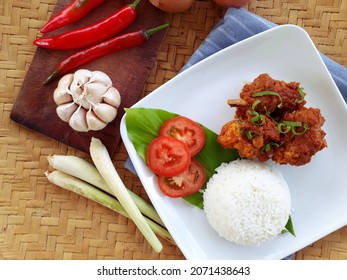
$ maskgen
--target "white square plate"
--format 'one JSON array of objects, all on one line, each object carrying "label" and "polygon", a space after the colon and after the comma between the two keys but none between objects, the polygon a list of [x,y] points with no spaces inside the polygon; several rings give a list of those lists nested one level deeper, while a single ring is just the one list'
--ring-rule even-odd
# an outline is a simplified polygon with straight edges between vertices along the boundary
[{"label": "white square plate", "polygon": [[153,204],[184,255],[188,259],[281,259],[305,247],[347,224],[347,128],[347,107],[342,97],[309,36],[302,28],[292,25],[284,25],[269,30],[242,41],[211,56],[184,71],[138,102],[134,107],[159,108],[189,117],[218,133],[223,125],[234,117],[234,112],[227,104],[227,99],[237,98],[245,82],[252,82],[260,73],[268,73],[272,78],[288,82],[297,80],[307,93],[307,107],[316,107],[321,109],[322,115],[327,119],[324,125],[328,147],[315,155],[310,163],[302,167],[284,166],[277,166],[284,176],[291,191],[293,212],[292,217],[296,235],[284,234],[260,246],[252,247],[236,245],[223,239],[209,226],[203,211],[181,199],[172,199],[161,194],[156,185],[155,176],[146,166],[136,152],[127,134],[125,119],[126,114],[121,121],[121,136],[140,179]]}]

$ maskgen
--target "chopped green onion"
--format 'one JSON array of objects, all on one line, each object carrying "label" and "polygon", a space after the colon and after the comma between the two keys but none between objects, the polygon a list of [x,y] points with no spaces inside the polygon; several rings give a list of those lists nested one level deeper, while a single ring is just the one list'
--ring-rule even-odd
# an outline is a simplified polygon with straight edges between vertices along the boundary
[{"label": "chopped green onion", "polygon": [[257,101],[254,101],[251,108],[252,108],[252,111],[255,111],[255,107],[260,103],[262,102],[259,100],[255,100]]},{"label": "chopped green onion", "polygon": [[257,125],[263,125],[265,122],[265,117],[263,115],[259,115],[260,119],[260,122],[257,123]]},{"label": "chopped green onion", "polygon": [[270,151],[271,147],[272,146],[277,147],[275,148],[280,147],[281,144],[280,144],[273,142],[269,142],[269,143],[265,145],[265,146],[261,148],[261,153],[264,153]]},{"label": "chopped green onion", "polygon": [[252,97],[260,97],[264,96],[269,95],[277,96],[278,97],[280,101],[278,105],[277,106],[278,108],[282,107],[282,99],[279,93],[271,91],[262,91],[260,92],[259,92],[252,94]]},{"label": "chopped green onion", "polygon": [[286,121],[281,122],[286,126],[295,127],[299,127],[303,124],[301,122],[287,121]]},{"label": "chopped green onion", "polygon": [[292,127],[292,134],[295,135],[301,135],[305,133],[309,128],[308,124],[304,124],[304,127],[303,125],[304,130],[301,132],[299,132],[295,131],[294,127]]},{"label": "chopped green onion", "polygon": [[259,113],[258,115],[257,113],[255,116],[251,118],[251,122],[254,124],[256,124],[256,121],[257,123],[260,117]]},{"label": "chopped green onion", "polygon": [[[291,128],[290,126],[286,126],[285,124],[281,123],[280,122],[277,126],[278,131],[283,134],[284,134],[288,133],[291,129]],[[283,131],[282,128],[284,126],[286,127],[286,130]]]},{"label": "chopped green onion", "polygon": [[299,90],[298,90],[301,96],[301,99],[296,99],[295,102],[298,103],[302,103],[300,102],[304,101],[305,93],[303,88],[301,87],[300,86]]},{"label": "chopped green onion", "polygon": [[263,116],[259,114],[255,115],[255,116],[251,118],[251,122],[256,125],[263,125],[265,123],[265,119],[264,116]]},{"label": "chopped green onion", "polygon": [[113,164],[109,154],[106,148],[102,142],[98,139],[93,137],[90,144],[90,154],[93,161],[96,167],[105,181],[108,185],[113,193],[127,212],[129,216],[136,225],[141,232],[152,247],[156,252],[160,252],[163,247],[161,243],[155,234],[134,202],[121,179]]},{"label": "chopped green onion", "polygon": [[261,153],[264,153],[270,151],[271,147],[270,143],[269,142],[268,144],[263,147],[262,146]]},{"label": "chopped green onion", "polygon": [[250,110],[248,111],[250,115],[257,116],[259,116],[259,113],[253,110],[253,111]]},{"label": "chopped green onion", "polygon": [[[301,135],[305,133],[309,128],[308,124],[305,124],[303,125],[304,131],[300,132],[297,132],[295,129],[295,127],[301,127],[302,125],[302,123],[301,122],[287,121],[283,121],[283,122],[278,124],[277,127],[278,131],[283,134],[285,134],[291,131],[293,135]],[[286,128],[287,129],[283,131],[282,128],[284,125]]]},{"label": "chopped green onion", "polygon": [[253,115],[254,117],[251,118],[251,122],[256,125],[263,125],[265,122],[265,117],[261,115],[257,112],[256,111],[252,111],[248,110],[249,114]]},{"label": "chopped green onion", "polygon": [[264,108],[265,113],[268,117],[272,119],[272,118],[269,111],[268,111],[266,106],[262,107]]},{"label": "chopped green onion", "polygon": [[256,134],[252,132],[247,130],[245,133],[248,140],[252,140],[256,135]]}]

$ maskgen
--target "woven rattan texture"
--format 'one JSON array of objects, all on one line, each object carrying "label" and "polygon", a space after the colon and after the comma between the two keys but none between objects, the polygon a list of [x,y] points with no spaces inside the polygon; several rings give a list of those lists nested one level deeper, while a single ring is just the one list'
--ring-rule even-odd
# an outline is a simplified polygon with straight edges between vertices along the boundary
[{"label": "woven rattan texture", "polygon": [[[38,34],[38,30],[49,17],[57,0],[1,0],[0,5],[0,179],[0,259],[185,259],[176,245],[163,240],[164,248],[160,254],[154,253],[131,221],[89,200],[59,188],[47,182],[44,173],[48,166],[46,156],[50,154],[66,154],[77,155],[89,160],[89,156],[18,125],[9,119],[9,115],[35,51],[32,42]],[[246,8],[278,24],[291,23],[304,27],[311,36],[319,50],[341,64],[347,66],[347,0],[256,0]],[[224,11],[218,7],[211,1],[197,1],[190,10],[181,14],[165,14],[166,19],[172,23],[143,92],[144,96],[176,75],[176,74],[222,16]],[[295,259],[347,259],[347,226],[331,234],[296,253]],[[128,154],[122,144],[113,160],[126,186],[145,197],[145,193],[138,178],[122,167]]]}]

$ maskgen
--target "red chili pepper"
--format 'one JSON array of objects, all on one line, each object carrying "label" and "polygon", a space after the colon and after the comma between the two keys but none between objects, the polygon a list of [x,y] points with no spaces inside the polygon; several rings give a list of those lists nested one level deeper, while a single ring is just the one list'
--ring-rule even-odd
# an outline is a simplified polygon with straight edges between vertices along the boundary
[{"label": "red chili pepper", "polygon": [[74,0],[67,6],[50,19],[40,30],[41,33],[47,33],[79,20],[95,8],[106,1],[104,0]]},{"label": "red chili pepper", "polygon": [[135,19],[137,14],[136,11],[136,7],[141,0],[136,0],[135,2],[122,8],[109,17],[97,23],[92,25],[67,32],[56,36],[39,38],[34,41],[34,45],[44,48],[59,50],[66,50],[83,48],[89,46],[93,45],[111,37],[123,30],[131,24]]},{"label": "red chili pepper", "polygon": [[141,30],[124,34],[113,38],[80,51],[68,57],[57,66],[55,70],[46,80],[43,84],[48,84],[56,78],[71,71],[72,70],[78,67],[91,62],[97,59],[106,55],[126,49],[132,47],[140,45],[147,41],[151,35],[169,26],[169,24],[164,24],[148,30],[141,29]]}]

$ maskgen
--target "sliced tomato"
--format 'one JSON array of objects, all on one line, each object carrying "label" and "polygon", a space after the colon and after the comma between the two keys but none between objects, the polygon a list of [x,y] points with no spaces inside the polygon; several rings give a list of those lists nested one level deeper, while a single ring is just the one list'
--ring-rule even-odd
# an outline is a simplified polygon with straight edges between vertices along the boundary
[{"label": "sliced tomato", "polygon": [[187,170],[181,174],[177,176],[171,177],[158,176],[158,184],[161,191],[166,195],[173,198],[182,197],[195,193],[201,189],[205,182],[206,174],[204,168],[200,163],[195,160],[191,160],[191,162]]},{"label": "sliced tomato", "polygon": [[185,171],[188,167],[191,161],[190,154],[187,145],[181,141],[171,137],[165,136],[159,136],[152,141],[149,146],[147,150],[147,164],[150,169],[155,173],[161,176],[170,177],[175,176]]},{"label": "sliced tomato", "polygon": [[191,156],[192,157],[196,155],[203,147],[205,143],[205,136],[203,128],[199,124],[192,120],[186,117],[181,116],[177,116],[165,122],[162,126],[160,130],[160,136],[169,136],[177,139],[182,141],[188,146]]}]

